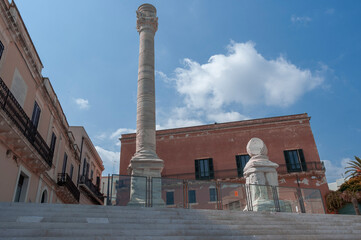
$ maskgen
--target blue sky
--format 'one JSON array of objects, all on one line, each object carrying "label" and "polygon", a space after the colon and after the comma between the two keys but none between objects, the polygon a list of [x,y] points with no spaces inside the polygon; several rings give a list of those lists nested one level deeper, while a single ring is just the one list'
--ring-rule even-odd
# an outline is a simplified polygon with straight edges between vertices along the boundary
[{"label": "blue sky", "polygon": [[[361,1],[217,1],[213,0],[203,1],[188,0],[178,1],[163,0],[159,1],[148,1],[158,9],[159,29],[155,36],[157,128],[165,128],[303,113],[311,115],[311,125],[321,159],[326,161],[328,182],[340,177],[346,162],[356,155],[361,156],[361,80],[360,60],[361,54]],[[83,125],[104,161],[106,169],[103,174],[118,173],[120,145],[118,139],[121,134],[134,131],[136,124],[136,96],[139,36],[136,30],[136,8],[144,2],[111,0],[98,1],[92,0],[81,0],[77,1],[17,0],[17,5],[44,65],[43,75],[49,77],[61,103],[70,125]]]}]

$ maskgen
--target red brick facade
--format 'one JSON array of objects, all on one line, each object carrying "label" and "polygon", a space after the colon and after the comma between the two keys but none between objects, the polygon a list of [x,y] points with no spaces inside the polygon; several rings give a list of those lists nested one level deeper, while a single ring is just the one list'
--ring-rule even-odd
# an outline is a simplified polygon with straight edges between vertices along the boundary
[{"label": "red brick facade", "polygon": [[[225,179],[240,182],[244,182],[243,176],[238,178],[236,160],[236,155],[247,155],[246,146],[250,138],[257,137],[263,140],[268,148],[268,155],[270,160],[280,165],[278,169],[280,186],[308,188],[316,188],[320,190],[323,197],[329,191],[325,176],[325,172],[321,163],[314,138],[310,126],[310,117],[306,114],[293,115],[224,123],[182,128],[162,130],[157,131],[156,135],[157,143],[157,153],[160,158],[164,160],[165,166],[162,173],[163,177],[187,179],[195,179],[195,160],[213,158],[214,174],[214,179]],[[123,134],[121,140],[120,174],[127,174],[127,168],[131,158],[134,154],[135,150],[135,134]],[[288,173],[284,152],[286,150],[295,150],[302,149],[306,168],[298,172]]]}]

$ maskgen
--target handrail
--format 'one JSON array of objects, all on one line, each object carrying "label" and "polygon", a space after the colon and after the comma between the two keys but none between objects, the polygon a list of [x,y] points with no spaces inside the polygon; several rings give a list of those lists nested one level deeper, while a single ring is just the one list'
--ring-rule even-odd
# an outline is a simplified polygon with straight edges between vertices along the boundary
[{"label": "handrail", "polygon": [[19,130],[27,139],[50,167],[52,166],[53,153],[34,125],[9,89],[0,77],[0,106],[1,108],[17,127]]}]

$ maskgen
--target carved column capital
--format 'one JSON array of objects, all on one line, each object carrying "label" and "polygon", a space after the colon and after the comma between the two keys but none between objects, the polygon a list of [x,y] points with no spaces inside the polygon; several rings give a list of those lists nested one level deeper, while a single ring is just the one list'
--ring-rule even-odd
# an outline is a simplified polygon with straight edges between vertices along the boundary
[{"label": "carved column capital", "polygon": [[156,11],[155,7],[149,4],[144,4],[140,6],[136,12],[137,16],[137,30],[139,33],[144,30],[147,29],[151,30],[154,33],[154,35],[158,28],[158,18],[156,15]]}]

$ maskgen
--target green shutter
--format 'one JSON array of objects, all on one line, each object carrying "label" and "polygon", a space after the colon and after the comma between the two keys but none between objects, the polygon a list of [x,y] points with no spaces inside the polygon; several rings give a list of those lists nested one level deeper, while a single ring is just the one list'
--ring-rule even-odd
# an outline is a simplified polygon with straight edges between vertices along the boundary
[{"label": "green shutter", "polygon": [[211,157],[209,160],[209,175],[210,179],[214,179],[214,173],[213,160]]},{"label": "green shutter", "polygon": [[291,168],[289,156],[289,151],[284,151],[284,155],[287,169],[288,172],[290,172]]},{"label": "green shutter", "polygon": [[195,160],[195,178],[198,179],[200,178],[199,165],[199,160]]}]

